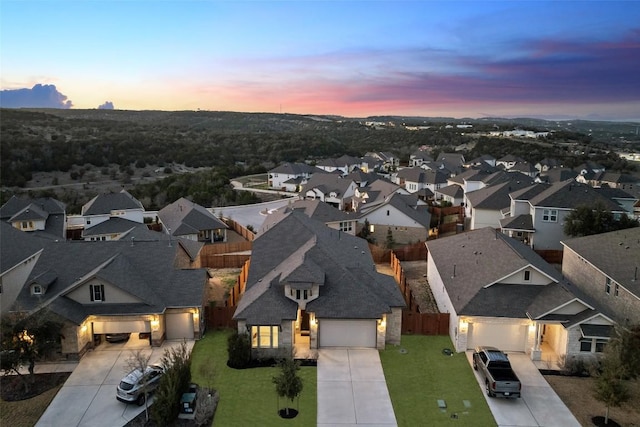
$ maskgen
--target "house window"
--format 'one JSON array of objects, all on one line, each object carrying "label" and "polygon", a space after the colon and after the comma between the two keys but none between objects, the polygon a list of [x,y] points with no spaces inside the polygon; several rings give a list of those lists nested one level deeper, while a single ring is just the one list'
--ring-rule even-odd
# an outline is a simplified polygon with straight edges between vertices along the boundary
[{"label": "house window", "polygon": [[252,326],[252,348],[278,348],[278,340],[279,326]]},{"label": "house window", "polygon": [[606,279],[605,286],[605,292],[608,296],[610,294],[611,290],[611,280],[608,276]]},{"label": "house window", "polygon": [[616,298],[619,294],[619,284],[617,283],[615,283],[614,290],[614,296],[616,296]]},{"label": "house window", "polygon": [[528,271],[524,271],[524,281],[530,281],[531,277],[530,279],[530,273],[532,272]]},{"label": "house window", "polygon": [[352,222],[350,221],[343,221],[345,222],[340,222],[340,230],[345,232],[349,232],[352,231]]},{"label": "house window", "polygon": [[296,291],[296,299],[299,300],[300,300],[301,296],[301,293],[299,289],[297,290]]},{"label": "house window", "polygon": [[105,298],[104,285],[99,284],[101,285],[90,285],[90,300],[93,301],[105,301]]},{"label": "house window", "polygon": [[42,289],[40,285],[33,285],[32,290],[32,294],[35,295],[41,295],[42,293]]},{"label": "house window", "polygon": [[386,212],[387,217],[388,216],[390,215],[390,211],[388,209]]},{"label": "house window", "polygon": [[600,353],[604,352],[604,349],[608,341],[608,340],[604,339],[588,338],[582,338],[580,341],[580,351],[583,352]]},{"label": "house window", "polygon": [[558,210],[552,209],[544,209],[543,211],[543,215],[542,220],[545,222],[557,222]]},{"label": "house window", "polygon": [[303,293],[303,299],[306,300],[308,299],[308,290],[304,290]]}]

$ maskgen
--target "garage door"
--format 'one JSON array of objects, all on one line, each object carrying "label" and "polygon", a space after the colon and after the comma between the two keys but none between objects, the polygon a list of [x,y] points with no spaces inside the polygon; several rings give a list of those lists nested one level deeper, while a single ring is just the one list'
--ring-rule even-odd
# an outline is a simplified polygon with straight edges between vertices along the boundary
[{"label": "garage door", "polygon": [[318,330],[320,347],[370,347],[375,348],[377,340],[376,333],[376,320],[372,320],[320,319]]},{"label": "garage door", "polygon": [[166,338],[169,339],[194,339],[194,331],[192,313],[167,313],[165,316]]},{"label": "garage door", "polygon": [[472,349],[478,346],[493,346],[505,351],[526,351],[526,336],[527,326],[519,324],[474,323],[470,323],[469,326],[467,342],[467,348]]},{"label": "garage door", "polygon": [[151,332],[149,321],[138,320],[140,321],[121,321],[113,320],[115,321],[97,322],[93,322],[93,334],[119,333]]}]

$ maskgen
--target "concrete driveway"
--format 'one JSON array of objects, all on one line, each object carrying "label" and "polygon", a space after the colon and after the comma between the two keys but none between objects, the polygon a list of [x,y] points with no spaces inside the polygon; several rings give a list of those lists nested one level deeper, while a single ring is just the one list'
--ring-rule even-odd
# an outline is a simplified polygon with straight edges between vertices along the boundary
[{"label": "concrete driveway", "polygon": [[[131,339],[125,343],[104,343],[92,351],[86,353],[44,413],[36,425],[40,427],[67,426],[115,427],[124,425],[144,410],[144,405],[139,407],[135,404],[126,404],[116,400],[116,386],[131,368],[127,368],[127,360],[133,351],[140,349],[151,353],[150,364],[159,362],[166,348],[180,345],[182,341],[167,341],[160,347],[151,348],[146,340],[139,340],[132,334]],[[187,341],[189,352],[193,348],[194,341]]]},{"label": "concrete driveway", "polygon": [[317,426],[372,426],[388,427],[397,425],[380,360],[378,351],[374,349],[322,349],[318,351],[317,376]]},{"label": "concrete driveway", "polygon": [[[508,353],[513,369],[521,381],[522,387],[522,397],[518,399],[490,398],[486,395],[484,381],[478,372],[474,371],[475,376],[493,415],[499,427],[537,427],[541,426],[548,427],[580,427],[580,424],[540,373],[528,355],[521,353]],[[472,365],[472,352],[467,350],[466,354],[470,364]]]}]

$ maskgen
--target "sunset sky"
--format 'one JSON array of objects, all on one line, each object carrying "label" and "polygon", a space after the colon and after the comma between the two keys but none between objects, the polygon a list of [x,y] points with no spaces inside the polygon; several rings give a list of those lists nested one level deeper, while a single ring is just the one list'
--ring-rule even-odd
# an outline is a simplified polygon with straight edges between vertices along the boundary
[{"label": "sunset sky", "polygon": [[43,97],[55,107],[96,108],[109,100],[117,109],[217,110],[311,114],[334,114],[355,117],[374,115],[450,116],[455,117],[515,116],[640,120],[640,2],[634,1],[445,1],[224,1],[188,1],[120,0],[108,1],[0,1],[0,104],[14,107]]}]

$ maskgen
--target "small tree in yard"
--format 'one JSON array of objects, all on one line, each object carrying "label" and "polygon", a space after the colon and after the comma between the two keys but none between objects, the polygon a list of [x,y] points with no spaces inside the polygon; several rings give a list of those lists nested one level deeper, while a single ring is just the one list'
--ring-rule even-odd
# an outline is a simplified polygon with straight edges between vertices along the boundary
[{"label": "small tree in yard", "polygon": [[191,373],[190,369],[191,363],[190,353],[184,341],[180,346],[171,348],[165,350],[161,362],[166,372],[161,379],[156,392],[155,402],[151,409],[151,418],[158,426],[166,426],[171,424],[178,416],[180,399],[183,393],[187,391],[189,385],[191,380]]},{"label": "small tree in yard", "polygon": [[[12,313],[3,314],[1,321],[2,338],[0,344],[0,365],[5,374],[14,373],[19,375],[23,380],[26,395],[30,390],[30,384],[35,381],[34,371],[36,362],[58,346],[62,324],[49,309],[43,309],[31,315],[26,314]],[[29,373],[29,380],[21,374],[20,369],[26,365]]]},{"label": "small tree in yard", "polygon": [[386,249],[392,249],[395,244],[395,240],[393,236],[393,234],[391,228],[389,228],[387,232],[387,234],[385,244]]},{"label": "small tree in yard", "polygon": [[[276,391],[279,397],[285,397],[293,403],[293,400],[302,392],[303,386],[302,379],[297,374],[297,372],[300,368],[300,363],[290,358],[286,358],[281,360],[279,364],[281,370],[279,375],[272,378],[273,383],[276,385]],[[285,407],[286,416],[289,416],[289,407]]]},{"label": "small tree in yard", "polygon": [[618,407],[630,398],[630,394],[626,384],[625,380],[635,375],[637,367],[629,363],[628,357],[639,350],[628,345],[634,343],[632,331],[620,328],[617,328],[615,337],[611,339],[605,348],[604,354],[600,364],[600,369],[594,373],[596,377],[594,388],[594,396],[606,405],[606,410],[604,419],[604,423],[608,424],[610,407]]},{"label": "small tree in yard", "polygon": [[251,360],[251,346],[248,334],[241,334],[236,331],[228,337],[228,366],[232,368],[241,369],[247,367]]},{"label": "small tree in yard", "polygon": [[140,399],[144,401],[145,409],[145,419],[149,420],[148,401],[148,394],[149,390],[148,383],[148,378],[145,373],[149,363],[151,353],[145,353],[140,350],[136,350],[131,352],[126,362],[126,367],[127,371],[137,370],[142,373],[141,382],[141,395]]}]

